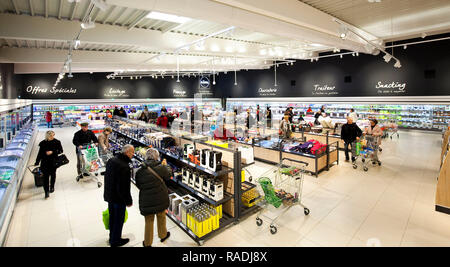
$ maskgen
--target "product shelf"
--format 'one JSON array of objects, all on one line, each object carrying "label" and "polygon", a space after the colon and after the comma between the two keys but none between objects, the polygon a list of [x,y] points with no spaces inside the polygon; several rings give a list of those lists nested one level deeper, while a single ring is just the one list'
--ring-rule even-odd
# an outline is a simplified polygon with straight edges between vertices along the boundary
[{"label": "product shelf", "polygon": [[222,204],[232,199],[234,196],[225,191],[224,192],[224,196],[222,200],[217,201],[213,200],[201,193],[192,188],[178,180],[179,181],[173,181],[175,182],[179,185],[193,194],[199,197],[203,200],[215,206],[221,205]]}]

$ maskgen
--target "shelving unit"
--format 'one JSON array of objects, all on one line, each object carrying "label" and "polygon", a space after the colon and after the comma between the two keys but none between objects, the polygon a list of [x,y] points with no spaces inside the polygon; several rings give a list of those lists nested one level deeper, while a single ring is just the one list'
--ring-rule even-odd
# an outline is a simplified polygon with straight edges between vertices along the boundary
[{"label": "shelving unit", "polygon": [[[349,112],[350,108],[354,108],[361,118],[375,117],[382,123],[393,120],[398,124],[399,128],[406,129],[414,129],[440,131],[446,128],[450,121],[450,106],[446,105],[434,105],[430,104],[418,105],[406,104],[402,105],[390,104],[374,104],[370,105],[356,104],[336,104],[316,103],[312,104],[292,103],[286,102],[281,104],[278,102],[272,102],[270,100],[262,102],[244,102],[228,101],[226,110],[231,111],[236,106],[245,111],[249,108],[255,111],[258,103],[260,106],[260,110],[265,110],[267,105],[271,106],[272,114],[272,123],[279,121],[282,117],[287,107],[294,107],[293,111],[296,116],[300,115],[305,116],[312,116],[319,110],[322,105],[325,105],[326,112],[329,113],[331,118],[336,119],[344,119]],[[314,112],[307,113],[309,106]]]},{"label": "shelving unit", "polygon": [[[233,222],[237,222],[243,215],[247,214],[251,211],[257,211],[257,206],[250,210],[245,208],[242,204],[241,196],[245,192],[257,186],[247,182],[242,183],[241,178],[242,169],[253,164],[241,164],[241,152],[215,146],[202,142],[198,142],[187,138],[179,137],[170,134],[176,141],[177,145],[188,143],[194,144],[194,148],[198,149],[206,147],[223,153],[222,161],[227,161],[228,166],[223,165],[221,170],[216,172],[206,169],[187,160],[164,149],[155,147],[160,153],[161,157],[172,160],[175,163],[184,166],[188,166],[199,171],[224,180],[224,196],[221,200],[216,201],[196,190],[188,186],[175,176],[170,181],[169,191],[170,190],[181,195],[189,194],[197,198],[201,201],[215,206],[222,205],[223,209],[223,217],[220,221],[220,228],[202,237],[198,237],[175,217],[167,212],[167,217],[173,221],[189,236],[200,245]],[[125,143],[130,143],[137,146],[148,147],[150,146],[138,138],[112,127],[114,133],[125,140]],[[153,125],[149,125],[148,131],[158,131]],[[127,120],[117,120],[129,124],[134,122]],[[135,158],[140,161],[144,160],[136,154]],[[241,184],[245,184],[247,188],[244,191]],[[114,140],[109,140],[113,143],[120,144]]]}]

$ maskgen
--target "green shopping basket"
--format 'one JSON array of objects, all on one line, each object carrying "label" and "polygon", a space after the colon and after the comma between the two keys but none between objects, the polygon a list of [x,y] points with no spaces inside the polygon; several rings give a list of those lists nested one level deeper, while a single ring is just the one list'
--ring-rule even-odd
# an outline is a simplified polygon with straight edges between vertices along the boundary
[{"label": "green shopping basket", "polygon": [[265,199],[268,203],[272,205],[276,208],[278,208],[280,207],[282,203],[282,199],[281,199],[277,196],[274,188],[272,183],[270,179],[266,177],[263,177],[258,180],[258,181],[261,186],[263,190],[265,195]]}]

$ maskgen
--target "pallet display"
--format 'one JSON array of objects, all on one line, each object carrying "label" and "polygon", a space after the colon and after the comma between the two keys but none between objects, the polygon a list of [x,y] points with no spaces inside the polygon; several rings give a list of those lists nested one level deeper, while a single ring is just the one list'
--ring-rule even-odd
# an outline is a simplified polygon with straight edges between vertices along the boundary
[{"label": "pallet display", "polygon": [[[232,223],[236,222],[244,215],[256,210],[258,206],[246,207],[242,204],[242,194],[255,187],[254,185],[242,181],[242,170],[251,164],[243,164],[241,158],[241,152],[230,149],[220,147],[204,142],[204,139],[197,139],[186,136],[187,133],[176,131],[172,133],[168,131],[163,131],[175,141],[175,147],[192,146],[193,151],[198,150],[207,149],[213,151],[222,155],[221,161],[222,165],[221,169],[216,171],[212,170],[192,161],[159,144],[144,138],[144,134],[161,134],[164,132],[154,125],[132,120],[114,117],[113,119],[108,119],[107,123],[113,130],[113,134],[110,141],[119,148],[123,145],[128,143],[133,145],[139,149],[144,149],[149,147],[153,147],[157,149],[161,155],[161,159],[166,159],[170,165],[177,169],[169,182],[169,190],[180,199],[190,196],[200,203],[205,203],[215,209],[221,210],[222,215],[215,230],[204,232],[196,232],[197,228],[182,222],[186,217],[180,216],[179,210],[168,208],[167,217],[180,227],[184,232],[200,245],[215,234]],[[189,170],[196,173],[196,176],[209,177],[210,181],[216,181],[223,189],[223,198],[216,198],[201,191],[183,181],[183,170]],[[137,161],[143,161],[143,154],[134,156]]]}]

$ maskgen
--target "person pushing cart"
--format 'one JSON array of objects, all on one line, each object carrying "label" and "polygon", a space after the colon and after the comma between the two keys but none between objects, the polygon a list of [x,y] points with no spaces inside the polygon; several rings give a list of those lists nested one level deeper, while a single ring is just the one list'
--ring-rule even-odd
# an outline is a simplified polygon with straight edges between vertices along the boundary
[{"label": "person pushing cart", "polygon": [[81,128],[81,129],[74,134],[73,140],[73,144],[74,144],[76,148],[77,160],[77,181],[83,178],[83,176],[90,176],[90,174],[82,168],[83,157],[82,152],[81,150],[87,145],[93,143],[97,146],[98,144],[98,140],[94,133],[90,130],[87,128],[89,128],[89,124],[88,122],[84,122],[80,124]]}]

